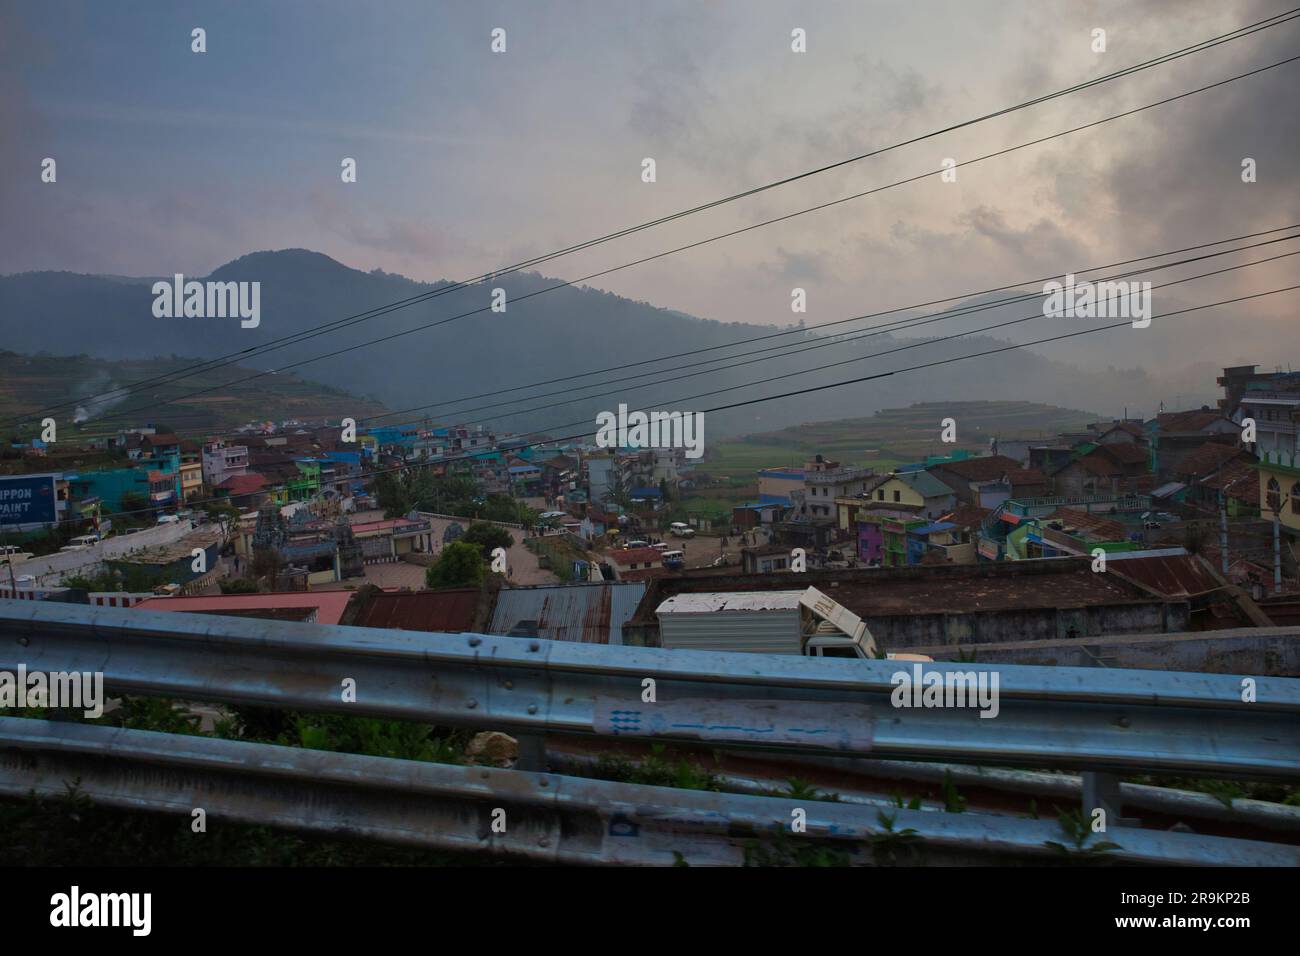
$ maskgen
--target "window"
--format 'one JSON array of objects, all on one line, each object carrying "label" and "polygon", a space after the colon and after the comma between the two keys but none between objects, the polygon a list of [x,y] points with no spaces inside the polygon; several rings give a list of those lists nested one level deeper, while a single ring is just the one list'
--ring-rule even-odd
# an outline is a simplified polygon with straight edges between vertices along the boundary
[{"label": "window", "polygon": [[893,492],[893,502],[900,502],[901,498],[901,493],[898,489]]},{"label": "window", "polygon": [[877,500],[881,501],[885,501],[885,491],[882,489],[877,489]]},{"label": "window", "polygon": [[1296,482],[1292,486],[1290,493],[1291,514],[1300,514],[1300,482]]},{"label": "window", "polygon": [[824,647],[817,648],[821,657],[856,659],[858,655],[853,647]]},{"label": "window", "polygon": [[1281,507],[1281,491],[1279,483],[1276,479],[1270,478],[1267,485],[1266,503],[1269,510],[1274,511],[1280,511]]}]

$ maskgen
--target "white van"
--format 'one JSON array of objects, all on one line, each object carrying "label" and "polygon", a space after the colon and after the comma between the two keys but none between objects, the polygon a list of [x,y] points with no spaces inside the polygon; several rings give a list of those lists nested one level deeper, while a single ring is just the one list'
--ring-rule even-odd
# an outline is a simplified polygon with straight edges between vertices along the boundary
[{"label": "white van", "polygon": [[80,548],[85,548],[92,547],[100,542],[100,536],[96,534],[87,534],[85,535],[77,536],[70,539],[70,545]]},{"label": "white van", "polygon": [[166,514],[158,516],[156,524],[161,524],[178,523],[180,519],[177,515]]},{"label": "white van", "polygon": [[670,534],[676,537],[685,538],[695,537],[696,531],[684,522],[673,522],[670,526]]}]

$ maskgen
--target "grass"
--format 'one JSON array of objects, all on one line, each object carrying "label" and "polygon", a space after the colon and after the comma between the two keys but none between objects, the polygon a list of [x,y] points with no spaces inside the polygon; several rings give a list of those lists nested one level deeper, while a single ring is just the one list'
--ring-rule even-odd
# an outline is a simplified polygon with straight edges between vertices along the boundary
[{"label": "grass", "polygon": [[[996,402],[922,403],[899,409],[885,409],[868,417],[825,422],[810,422],[776,431],[711,443],[699,470],[719,479],[753,481],[755,472],[762,468],[801,467],[805,460],[819,454],[851,466],[873,468],[882,473],[902,464],[917,461],[928,455],[949,454],[955,447],[981,454],[993,436],[1002,439],[1049,437],[1063,430],[1075,430],[1100,417],[1093,413],[1030,402],[1000,401]],[[940,439],[941,420],[950,417],[957,421],[957,444],[944,444]],[[718,489],[708,488],[703,491],[715,495]]]}]

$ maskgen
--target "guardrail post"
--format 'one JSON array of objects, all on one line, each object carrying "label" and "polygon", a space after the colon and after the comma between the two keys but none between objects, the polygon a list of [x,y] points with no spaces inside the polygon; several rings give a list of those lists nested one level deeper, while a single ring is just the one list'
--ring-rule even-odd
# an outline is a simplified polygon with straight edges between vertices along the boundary
[{"label": "guardrail post", "polygon": [[1082,807],[1084,823],[1091,824],[1094,812],[1099,809],[1104,811],[1106,828],[1136,823],[1136,820],[1126,819],[1121,816],[1122,802],[1118,777],[1112,773],[1085,770],[1082,774]]},{"label": "guardrail post", "polygon": [[543,772],[547,771],[545,740],[544,736],[540,734],[518,734],[516,738],[518,747],[515,769],[532,772]]}]

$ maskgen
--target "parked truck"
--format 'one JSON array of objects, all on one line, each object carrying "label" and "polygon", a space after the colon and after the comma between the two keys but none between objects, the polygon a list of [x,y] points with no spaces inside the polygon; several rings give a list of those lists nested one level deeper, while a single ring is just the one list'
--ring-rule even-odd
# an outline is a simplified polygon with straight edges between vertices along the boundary
[{"label": "parked truck", "polygon": [[656,611],[659,622],[660,645],[665,648],[796,655],[867,660],[879,658],[930,661],[928,656],[890,653],[882,655],[865,621],[812,586],[803,590],[719,592],[674,595],[660,604]]}]

